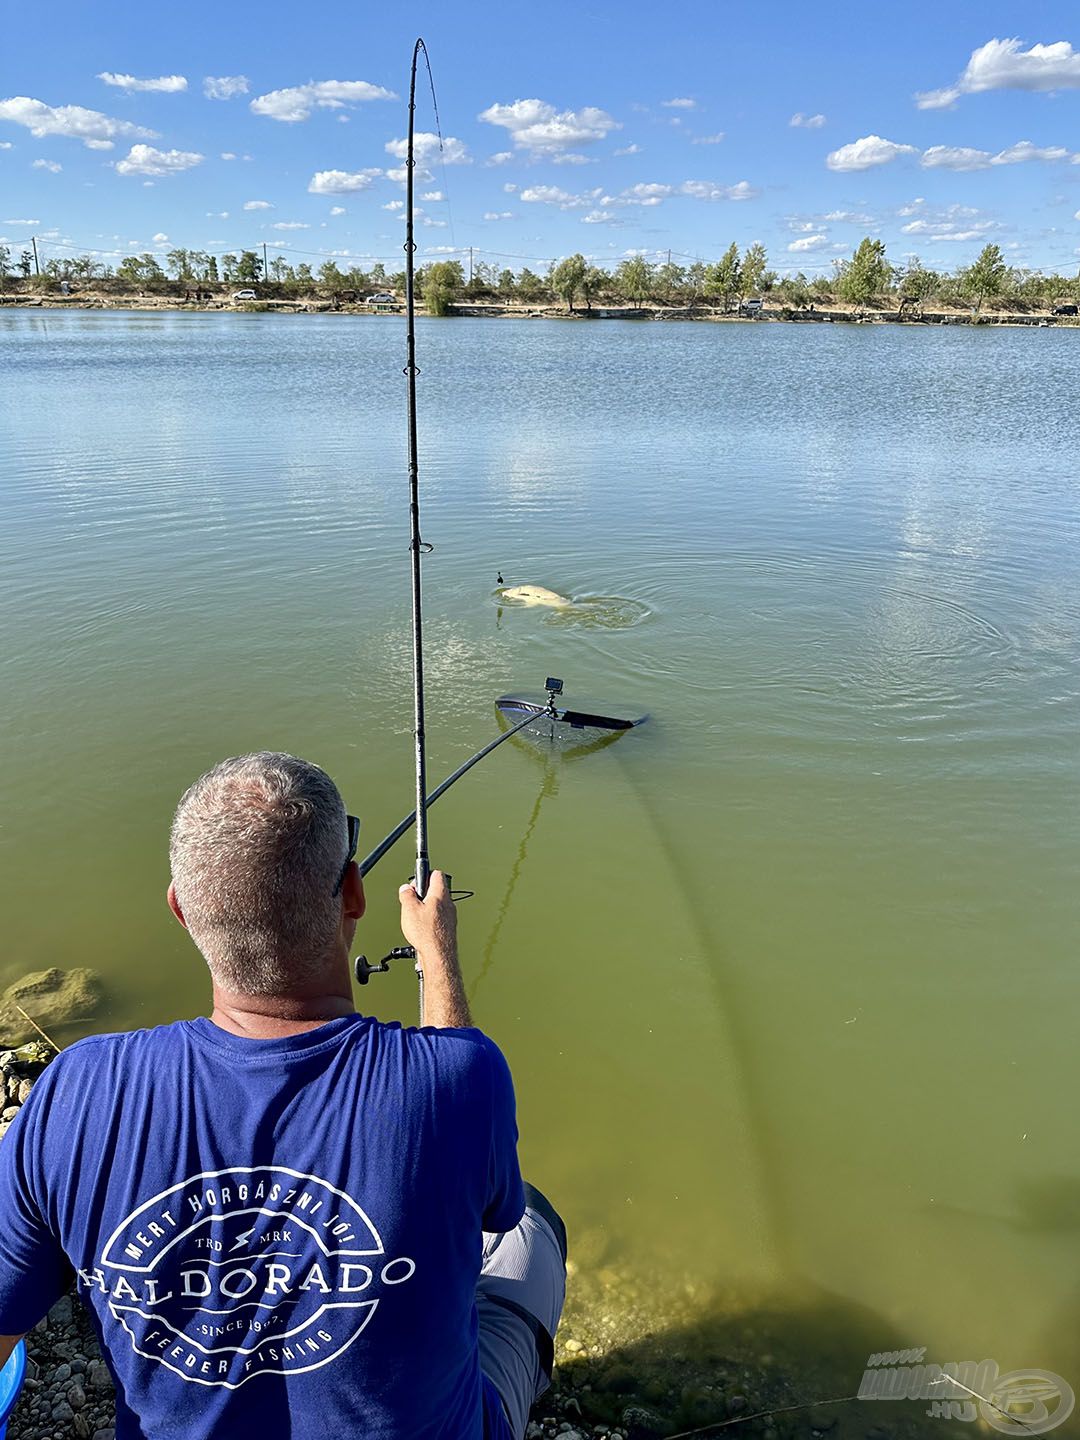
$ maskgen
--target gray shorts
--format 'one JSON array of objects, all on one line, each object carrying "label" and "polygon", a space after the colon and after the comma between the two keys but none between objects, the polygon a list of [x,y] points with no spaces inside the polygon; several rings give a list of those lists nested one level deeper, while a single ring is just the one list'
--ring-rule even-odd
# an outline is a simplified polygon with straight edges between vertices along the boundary
[{"label": "gray shorts", "polygon": [[549,1386],[553,1359],[553,1343],[564,1303],[566,1275],[566,1230],[560,1217],[541,1192],[526,1183],[526,1211],[517,1228],[502,1234],[484,1234],[482,1267],[476,1290],[481,1368],[497,1390],[513,1434],[520,1440],[524,1435],[532,1405]]}]

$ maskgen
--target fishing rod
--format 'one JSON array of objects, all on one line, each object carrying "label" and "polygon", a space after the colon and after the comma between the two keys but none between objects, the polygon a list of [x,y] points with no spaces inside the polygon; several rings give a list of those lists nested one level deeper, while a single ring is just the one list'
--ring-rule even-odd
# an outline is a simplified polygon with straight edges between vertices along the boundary
[{"label": "fishing rod", "polygon": [[[415,265],[415,120],[418,62],[422,53],[429,78],[440,145],[442,137],[429,55],[422,37],[416,38],[410,72],[406,158],[406,235],[405,239],[406,337],[407,434],[410,528],[410,556],[415,795],[414,808],[358,866],[364,876],[414,824],[416,829],[414,888],[420,900],[427,894],[431,873],[428,833],[428,808],[467,772],[512,736],[545,719],[551,722],[552,737],[556,723],[616,730],[631,728],[645,718],[624,719],[591,711],[571,711],[556,705],[556,697],[563,693],[563,680],[549,676],[545,683],[546,699],[526,696],[504,696],[495,702],[500,715],[512,721],[510,727],[478,750],[429,794],[427,790],[426,732],[422,600],[422,557],[434,548],[422,539],[420,523],[419,460],[416,377],[420,372],[416,362]],[[413,946],[400,946],[374,965],[360,955],[353,961],[357,982],[365,984],[372,973],[387,971],[390,959],[417,959]],[[420,1012],[423,1020],[423,974],[418,961],[416,969],[420,984]]]}]

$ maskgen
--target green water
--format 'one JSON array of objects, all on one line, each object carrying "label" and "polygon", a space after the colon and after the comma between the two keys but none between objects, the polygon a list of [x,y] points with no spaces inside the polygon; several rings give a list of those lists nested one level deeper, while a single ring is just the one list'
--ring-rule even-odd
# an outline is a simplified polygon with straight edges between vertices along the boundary
[{"label": "green water", "polygon": [[[1072,414],[1080,338],[1068,332],[425,321],[419,335],[426,572],[430,766],[440,777],[496,732],[493,697],[562,674],[571,701],[606,700],[651,712],[649,725],[592,754],[504,747],[432,812],[433,859],[478,894],[461,913],[464,971],[478,1020],[506,1048],[518,1085],[524,1161],[596,1254],[649,1275],[660,1314],[666,1282],[834,1298],[859,1316],[868,1349],[928,1345],[937,1360],[977,1358],[1077,1372],[1080,1152],[1076,1144],[1080,727],[1080,518]],[[394,318],[0,313],[2,983],[43,965],[93,965],[109,991],[94,1028],[150,1025],[205,1008],[206,972],[164,907],[168,818],[182,788],[221,755],[259,748],[292,749],[334,773],[372,846],[412,804],[401,324]],[[410,871],[407,842],[373,873],[362,945],[374,956],[395,942],[396,885]],[[498,568],[510,583],[532,582],[607,602],[564,614],[496,605]],[[405,968],[360,995],[381,1017],[413,1018],[415,981]]]}]

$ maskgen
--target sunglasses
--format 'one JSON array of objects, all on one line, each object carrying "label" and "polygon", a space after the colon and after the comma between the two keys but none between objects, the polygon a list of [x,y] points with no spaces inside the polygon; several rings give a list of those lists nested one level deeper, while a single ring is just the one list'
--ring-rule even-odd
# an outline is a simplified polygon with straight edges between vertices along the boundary
[{"label": "sunglasses", "polygon": [[357,850],[360,830],[360,820],[352,815],[347,815],[348,835],[348,852],[339,877],[332,893],[335,897],[341,892],[348,869],[355,856]]}]

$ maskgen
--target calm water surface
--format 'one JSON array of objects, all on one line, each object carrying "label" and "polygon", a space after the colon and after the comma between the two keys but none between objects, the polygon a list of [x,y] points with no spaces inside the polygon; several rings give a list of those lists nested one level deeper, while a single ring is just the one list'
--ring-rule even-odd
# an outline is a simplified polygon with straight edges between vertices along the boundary
[{"label": "calm water surface", "polygon": [[[518,1083],[525,1163],[593,1249],[653,1276],[773,1286],[792,1298],[829,1294],[863,1311],[868,1349],[927,1344],[935,1357],[1055,1368],[1080,1383],[1078,1059],[1080,516],[1072,416],[1080,339],[1074,333],[425,321],[420,334],[423,466],[432,776],[447,772],[495,732],[494,696],[562,674],[570,699],[605,699],[652,712],[650,725],[593,754],[505,747],[433,812],[433,857],[478,894],[461,915],[464,970],[478,1019],[507,1049]],[[335,775],[372,844],[411,806],[402,329],[393,318],[0,313],[0,475],[2,983],[43,965],[89,964],[103,973],[110,999],[95,1027],[137,1027],[199,1012],[207,1001],[206,973],[164,908],[168,817],[183,786],[223,754],[277,747],[315,758]],[[396,941],[396,886],[410,869],[407,843],[372,874],[363,945],[376,956]],[[496,605],[497,569],[508,579],[632,604],[566,616]],[[406,969],[361,993],[380,1016],[413,1019],[415,982]]]}]

